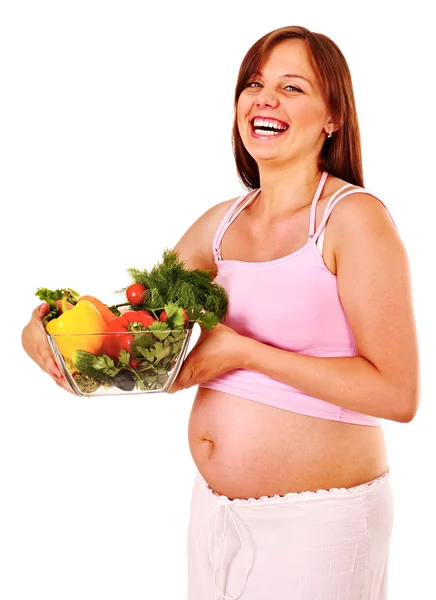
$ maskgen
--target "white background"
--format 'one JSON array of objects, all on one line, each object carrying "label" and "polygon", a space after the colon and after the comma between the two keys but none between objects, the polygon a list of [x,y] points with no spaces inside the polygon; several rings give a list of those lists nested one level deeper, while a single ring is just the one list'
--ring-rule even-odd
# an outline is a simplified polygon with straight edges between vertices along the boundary
[{"label": "white background", "polygon": [[1,222],[2,308],[0,451],[0,597],[4,600],[117,600],[186,598],[186,534],[194,469],[187,441],[187,425],[195,388],[174,395],[80,399],[61,390],[26,356],[20,345],[21,331],[38,301],[34,295],[37,287],[69,287],[111,303],[119,299],[113,292],[129,282],[126,267],[151,268],[166,247],[173,247],[189,225],[212,205],[243,193],[234,165],[230,140],[233,110],[233,91],[240,63],[246,51],[260,36],[280,26],[296,24],[330,36],[344,52],[352,72],[362,135],[366,187],[383,198],[394,217],[409,255],[421,356],[422,391],[420,411],[410,424],[383,422],[389,453],[395,504],[395,522],[391,546],[389,599],[436,598],[434,575],[435,510],[434,505],[435,410],[432,378],[435,334],[434,295],[428,288],[434,273],[434,175],[435,103],[433,30],[425,2],[402,3],[298,2],[164,3],[57,1],[3,3],[0,15]]}]

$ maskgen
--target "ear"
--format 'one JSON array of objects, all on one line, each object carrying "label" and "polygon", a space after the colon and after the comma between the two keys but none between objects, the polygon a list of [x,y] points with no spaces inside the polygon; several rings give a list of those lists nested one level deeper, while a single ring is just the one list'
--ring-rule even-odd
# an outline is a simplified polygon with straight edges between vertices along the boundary
[{"label": "ear", "polygon": [[336,131],[339,129],[339,125],[335,123],[331,117],[329,117],[327,122],[325,124],[324,128],[323,128],[326,134],[327,135]]}]

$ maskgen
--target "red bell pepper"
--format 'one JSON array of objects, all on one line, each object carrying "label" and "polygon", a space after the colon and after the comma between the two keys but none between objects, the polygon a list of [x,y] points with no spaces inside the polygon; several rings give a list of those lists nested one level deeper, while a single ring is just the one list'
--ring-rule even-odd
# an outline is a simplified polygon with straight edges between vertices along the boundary
[{"label": "red bell pepper", "polygon": [[149,325],[155,321],[153,317],[148,311],[142,310],[136,311],[128,311],[117,317],[109,324],[105,338],[104,349],[105,353],[115,360],[119,359],[120,350],[125,350],[131,354],[131,346],[135,337],[133,332],[145,331]]}]

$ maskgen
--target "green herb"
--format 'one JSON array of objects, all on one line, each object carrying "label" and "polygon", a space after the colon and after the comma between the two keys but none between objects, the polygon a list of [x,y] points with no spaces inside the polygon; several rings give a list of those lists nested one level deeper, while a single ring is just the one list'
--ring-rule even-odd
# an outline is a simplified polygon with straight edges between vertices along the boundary
[{"label": "green herb", "polygon": [[155,389],[164,385],[168,377],[176,362],[184,343],[187,332],[185,329],[173,330],[166,321],[165,323],[152,323],[143,334],[136,335],[132,344],[132,356],[141,363],[135,370],[139,377],[138,386],[141,389]]},{"label": "green herb", "polygon": [[89,356],[89,362],[93,369],[100,371],[105,374],[113,377],[118,374],[121,369],[126,365],[120,363],[120,366],[116,366],[114,360],[110,358],[107,354],[102,355],[93,355]]},{"label": "green herb", "polygon": [[[163,258],[161,262],[156,264],[150,271],[132,268],[126,269],[133,281],[144,284],[148,290],[144,301],[144,305],[140,308],[152,310],[161,310],[163,306],[172,303],[182,308],[196,307],[198,313],[197,319],[203,326],[203,322],[210,327],[213,321],[213,315],[211,314],[206,317],[198,311],[212,312],[217,318],[217,323],[223,319],[227,311],[228,301],[226,290],[217,283],[213,283],[214,276],[211,270],[189,270],[185,268],[185,264],[180,258],[179,254],[173,250],[167,249],[163,253]],[[128,288],[123,288],[120,292],[124,292]]]},{"label": "green herb", "polygon": [[213,328],[217,323],[217,318],[215,314],[211,312],[202,310],[204,308],[200,306],[196,306],[191,308],[186,309],[186,312],[190,321],[196,321],[200,322],[204,329],[209,330]]},{"label": "green herb", "polygon": [[62,300],[66,294],[68,300],[72,305],[76,304],[80,297],[79,293],[69,288],[64,289],[50,290],[46,288],[38,288],[35,295],[41,300],[47,302],[51,306],[55,305],[55,301]]}]

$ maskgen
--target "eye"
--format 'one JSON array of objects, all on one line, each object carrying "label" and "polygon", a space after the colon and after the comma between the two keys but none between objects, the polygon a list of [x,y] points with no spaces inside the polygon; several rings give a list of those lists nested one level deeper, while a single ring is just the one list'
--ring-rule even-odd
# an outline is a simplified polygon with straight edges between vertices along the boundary
[{"label": "eye", "polygon": [[250,81],[252,82],[248,82],[246,87],[259,87],[262,85],[259,82],[255,81]]},{"label": "eye", "polygon": [[284,87],[285,91],[286,90],[289,88],[293,88],[288,91],[292,91],[300,92],[302,91],[298,88],[290,84]]}]

